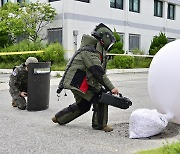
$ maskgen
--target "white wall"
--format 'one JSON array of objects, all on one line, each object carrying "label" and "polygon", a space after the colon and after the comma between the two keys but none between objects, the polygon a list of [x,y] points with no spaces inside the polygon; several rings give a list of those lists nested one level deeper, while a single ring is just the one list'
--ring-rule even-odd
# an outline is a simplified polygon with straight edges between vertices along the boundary
[{"label": "white wall", "polygon": [[[129,12],[129,7],[128,1],[124,1],[124,9],[122,10],[118,9],[110,8],[110,4],[109,0],[104,1],[100,0],[99,1],[93,0],[89,3],[85,3],[73,0],[64,0],[64,11],[65,16],[64,21],[64,32],[63,43],[65,48],[70,51],[75,51],[74,42],[73,30],[78,30],[77,43],[78,48],[80,44],[81,36],[85,33],[90,34],[91,32],[98,23],[103,22],[112,29],[116,29],[119,32],[125,33],[125,41],[124,39],[125,45],[125,50],[128,50],[129,46],[128,47],[129,39],[129,33],[136,34],[141,34],[140,45],[141,50],[148,52],[151,41],[154,35],[158,35],[160,31],[165,32],[167,37],[180,38],[180,21],[178,17],[180,14],[180,7],[176,4],[176,20],[171,20],[167,19],[167,5],[164,4],[164,14],[163,18],[157,17],[154,16],[154,1],[141,0],[140,9],[140,13]],[[51,3],[59,12],[60,7],[58,5],[62,4],[63,0],[60,2],[58,1]],[[175,29],[176,31],[172,33],[172,29]]]},{"label": "white wall", "polygon": [[[101,22],[105,23],[108,26],[113,30],[115,28],[119,32],[124,33],[124,49],[127,50],[129,49],[129,33],[136,34],[140,34],[140,49],[146,51],[148,54],[149,47],[152,39],[154,35],[158,35],[160,31],[165,33],[167,37],[179,39],[180,37],[180,0],[167,0],[170,2],[177,4],[176,7],[175,20],[171,20],[167,19],[167,2],[168,1],[164,0],[164,6],[163,10],[164,10],[163,18],[157,17],[154,16],[154,0],[140,0],[140,13],[129,12],[129,0],[124,0],[124,9],[122,10],[118,9],[110,8],[110,0],[90,0],[90,3],[86,3],[78,1],[72,0],[59,0],[61,1],[56,1],[49,3],[56,9],[57,15],[55,20],[48,28],[58,28],[62,27],[63,31],[63,45],[65,49],[69,51],[70,55],[74,52],[71,52],[77,49],[80,45],[81,38],[84,33],[90,34],[94,27]],[[74,44],[76,37],[72,35],[74,30],[78,30],[77,41],[77,46]],[[41,2],[48,2],[48,0],[41,0]],[[37,0],[32,0],[30,1],[34,2]]]}]

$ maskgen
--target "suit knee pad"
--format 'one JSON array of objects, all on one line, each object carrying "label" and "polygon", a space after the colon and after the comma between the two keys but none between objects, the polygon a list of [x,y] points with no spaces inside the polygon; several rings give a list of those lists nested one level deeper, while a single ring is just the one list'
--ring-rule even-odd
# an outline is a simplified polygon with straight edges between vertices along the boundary
[{"label": "suit knee pad", "polygon": [[81,112],[86,112],[90,110],[91,106],[91,102],[88,101],[84,99],[82,99],[77,105],[80,111],[81,109]]}]

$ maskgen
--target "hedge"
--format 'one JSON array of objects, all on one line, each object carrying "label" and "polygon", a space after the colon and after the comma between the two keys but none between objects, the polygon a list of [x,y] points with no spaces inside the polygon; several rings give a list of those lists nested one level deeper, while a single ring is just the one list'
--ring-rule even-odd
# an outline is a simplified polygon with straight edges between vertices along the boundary
[{"label": "hedge", "polygon": [[46,52],[40,53],[32,53],[26,54],[8,55],[4,55],[0,56],[0,62],[9,63],[21,63],[25,61],[29,56],[33,56],[37,58],[38,60],[43,62],[44,61],[50,61],[53,63],[62,63],[65,61],[64,56],[65,51],[62,46],[58,43],[53,43],[48,45],[48,46],[39,42],[34,43],[30,41],[26,40],[19,43],[17,43],[11,46],[0,49],[0,52],[14,52],[31,51],[43,50]]},{"label": "hedge", "polygon": [[120,56],[114,56],[114,58],[108,61],[107,68],[109,69],[113,69],[117,68],[121,69],[136,68],[149,68],[150,65],[152,60],[152,57],[140,57],[123,55],[118,55]]}]

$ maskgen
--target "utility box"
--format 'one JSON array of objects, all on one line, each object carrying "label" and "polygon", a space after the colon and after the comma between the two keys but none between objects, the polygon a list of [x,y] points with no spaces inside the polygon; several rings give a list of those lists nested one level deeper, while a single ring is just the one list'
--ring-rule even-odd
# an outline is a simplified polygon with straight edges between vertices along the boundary
[{"label": "utility box", "polygon": [[51,63],[49,62],[39,62],[37,63],[30,63],[28,66],[28,87],[27,106],[27,110],[30,111],[39,111],[44,110],[49,108],[49,99],[50,87],[50,83]]}]

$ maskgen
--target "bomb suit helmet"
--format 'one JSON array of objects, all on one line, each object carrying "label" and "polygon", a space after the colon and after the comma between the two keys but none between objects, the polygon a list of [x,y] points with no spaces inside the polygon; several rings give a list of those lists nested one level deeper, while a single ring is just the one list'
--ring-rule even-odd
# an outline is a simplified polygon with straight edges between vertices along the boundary
[{"label": "bomb suit helmet", "polygon": [[110,28],[105,25],[102,23],[100,23],[100,24],[96,26],[96,27],[91,34],[93,36],[101,43],[104,49],[108,51],[115,42],[116,40],[113,34],[113,33]]}]

